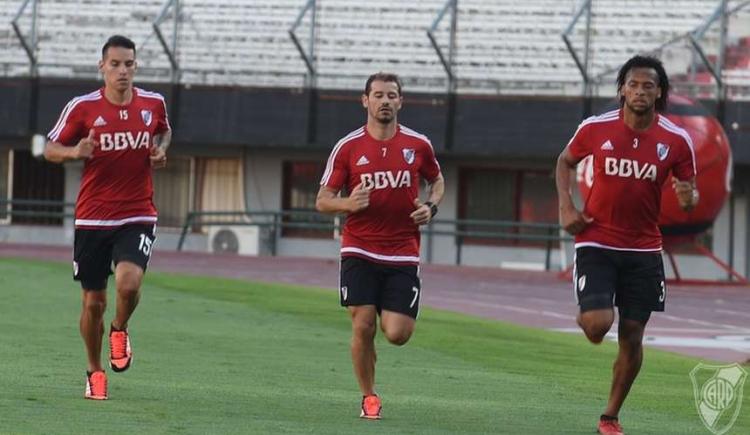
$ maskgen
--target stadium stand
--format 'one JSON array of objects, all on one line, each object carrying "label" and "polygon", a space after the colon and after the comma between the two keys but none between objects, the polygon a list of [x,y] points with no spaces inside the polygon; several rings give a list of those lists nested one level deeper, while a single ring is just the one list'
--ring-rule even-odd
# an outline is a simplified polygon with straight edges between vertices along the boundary
[{"label": "stadium stand", "polygon": [[[512,0],[463,0],[459,1],[457,49],[454,59],[460,92],[500,93],[526,90],[543,93],[558,93],[579,86],[581,77],[560,36],[581,4],[580,0],[530,0],[522,3]],[[277,0],[269,2],[182,0],[177,49],[182,83],[220,85],[301,87],[305,84],[306,67],[287,33],[307,0]],[[447,85],[446,74],[425,33],[445,4],[444,0],[357,2],[343,0],[318,0],[315,47],[318,87],[349,89],[360,87],[362,77],[376,70],[399,71],[412,91],[444,91]],[[152,23],[166,3],[162,0],[60,0],[38,3],[38,49],[39,71],[42,76],[91,77],[96,75],[95,62],[102,41],[113,32],[127,34],[139,44],[140,80],[169,81],[169,61],[153,33]],[[681,0],[666,2],[654,0],[593,1],[590,71],[593,77],[613,69],[633,53],[650,51],[698,27],[717,8],[717,0]],[[0,0],[0,69],[5,76],[28,75],[28,60],[9,23],[23,1]],[[447,53],[450,18],[446,16],[435,31],[438,42]],[[570,36],[577,51],[584,48],[585,20],[580,19]],[[308,11],[296,32],[304,47],[309,43],[311,19]],[[31,26],[31,10],[29,6],[18,24],[27,37]],[[161,26],[166,38],[171,38],[173,15],[171,11]],[[744,73],[729,72],[731,79],[747,80]]]}]

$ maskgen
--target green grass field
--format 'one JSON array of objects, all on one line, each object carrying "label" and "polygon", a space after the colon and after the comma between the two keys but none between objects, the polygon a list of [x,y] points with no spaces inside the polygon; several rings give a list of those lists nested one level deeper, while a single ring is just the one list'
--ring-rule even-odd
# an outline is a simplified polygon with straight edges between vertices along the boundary
[{"label": "green grass field", "polygon": [[[536,330],[437,310],[423,309],[415,335],[406,347],[397,348],[378,339],[377,385],[384,404],[382,421],[358,420],[359,394],[348,357],[349,321],[334,291],[211,278],[149,273],[144,286],[142,302],[130,325],[135,358],[133,367],[123,374],[108,373],[110,401],[96,402],[83,400],[85,354],[78,334],[79,286],[71,281],[68,264],[0,259],[0,434],[148,434],[153,433],[242,434],[314,433],[445,434],[594,434],[595,423],[606,401],[615,347],[611,342],[595,348],[580,336]],[[700,361],[647,348],[644,367],[620,417],[628,434],[708,434],[697,416],[688,372]],[[750,434],[750,403],[746,403],[731,433]],[[112,318],[113,305],[108,308],[107,322]]]}]

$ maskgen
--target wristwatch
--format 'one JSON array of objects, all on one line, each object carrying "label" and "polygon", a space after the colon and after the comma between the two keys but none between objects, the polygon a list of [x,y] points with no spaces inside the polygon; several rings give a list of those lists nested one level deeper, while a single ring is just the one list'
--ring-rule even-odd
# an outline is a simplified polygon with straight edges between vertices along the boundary
[{"label": "wristwatch", "polygon": [[426,201],[423,205],[427,205],[430,209],[431,214],[431,218],[435,216],[437,214],[438,210],[438,209],[437,205],[430,201]]}]

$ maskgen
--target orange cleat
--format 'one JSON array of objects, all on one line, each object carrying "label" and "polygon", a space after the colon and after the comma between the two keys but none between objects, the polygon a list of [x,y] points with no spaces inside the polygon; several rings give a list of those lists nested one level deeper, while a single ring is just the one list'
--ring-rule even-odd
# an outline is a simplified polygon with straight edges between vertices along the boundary
[{"label": "orange cleat", "polygon": [[381,418],[381,410],[382,408],[380,398],[376,395],[369,395],[367,396],[363,396],[361,407],[361,412],[360,417],[367,419],[372,419],[376,420]]},{"label": "orange cleat", "polygon": [[92,373],[87,372],[86,381],[85,398],[93,400],[108,400],[107,387],[107,379],[104,371],[96,371]]},{"label": "orange cleat", "polygon": [[599,422],[598,427],[598,433],[602,435],[624,435],[622,428],[617,419],[606,419],[602,418]]},{"label": "orange cleat", "polygon": [[109,336],[110,352],[110,365],[112,370],[116,372],[122,372],[126,370],[130,367],[132,360],[132,355],[129,337],[127,329],[123,330],[118,330],[111,328]]}]

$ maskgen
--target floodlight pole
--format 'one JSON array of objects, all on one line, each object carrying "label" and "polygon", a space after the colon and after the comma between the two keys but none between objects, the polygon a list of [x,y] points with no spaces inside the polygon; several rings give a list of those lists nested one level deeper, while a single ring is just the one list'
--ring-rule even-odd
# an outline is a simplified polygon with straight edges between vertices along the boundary
[{"label": "floodlight pole", "polygon": [[[305,88],[307,89],[308,97],[307,130],[307,142],[312,144],[316,142],[317,138],[317,119],[318,105],[317,74],[315,51],[316,43],[317,4],[317,0],[308,0],[299,13],[293,24],[288,31],[290,37],[305,65],[307,72],[305,79]],[[301,25],[302,21],[309,11],[310,15],[310,30],[307,50],[304,49],[296,33],[297,28]]]},{"label": "floodlight pole", "polygon": [[[11,21],[11,25],[30,62],[30,75],[34,77],[38,76],[38,60],[36,56],[36,53],[38,41],[37,23],[38,9],[38,0],[25,0],[19,8],[13,19]],[[23,14],[30,2],[32,4],[31,27],[30,31],[32,40],[28,41],[21,31],[18,21]]]},{"label": "floodlight pole", "polygon": [[[169,60],[170,64],[171,82],[170,109],[171,117],[170,121],[174,129],[179,123],[179,110],[181,89],[179,84],[181,77],[181,68],[177,59],[177,55],[179,36],[179,26],[181,18],[181,5],[179,0],[167,0],[161,10],[159,14],[152,23],[152,29]],[[160,25],[165,21],[168,16],[170,9],[172,9],[173,21],[171,40],[169,44],[161,30]]]},{"label": "floodlight pole", "polygon": [[[458,0],[447,0],[430,27],[427,31],[427,36],[437,55],[446,73],[448,79],[447,88],[447,108],[446,121],[445,144],[446,151],[452,149],[454,138],[456,103],[457,79],[455,72],[455,62],[458,9]],[[447,59],[438,43],[434,34],[438,26],[448,11],[450,11],[451,15],[448,52]]]},{"label": "floodlight pole", "polygon": [[[289,36],[297,49],[307,69],[308,73],[306,79],[306,85],[309,87],[315,87],[317,84],[317,73],[315,63],[315,32],[316,20],[317,0],[308,0],[299,13],[293,24],[288,31]],[[309,10],[311,21],[309,39],[307,50],[304,49],[296,33],[297,29],[301,24]]]},{"label": "floodlight pole", "polygon": [[[31,134],[36,133],[38,118],[39,94],[39,78],[38,59],[36,55],[38,43],[38,0],[25,0],[19,8],[13,19],[11,21],[11,25],[30,62],[29,68],[30,80],[30,103],[28,115],[28,127]],[[18,22],[28,6],[31,2],[31,19],[30,42],[22,33]]]},{"label": "floodlight pole", "polygon": [[[179,83],[181,71],[177,58],[177,51],[179,24],[181,8],[179,0],[167,0],[164,5],[160,13],[152,23],[152,27],[170,63],[171,71],[171,79],[173,84]],[[171,46],[167,42],[159,26],[167,17],[171,7],[173,10],[173,20],[174,18]]]},{"label": "floodlight pole", "polygon": [[[583,0],[577,10],[568,26],[561,36],[583,79],[583,96],[584,100],[583,115],[584,118],[590,116],[592,111],[592,80],[589,74],[591,29],[592,4],[592,0]],[[583,59],[581,60],[575,50],[570,39],[570,36],[574,28],[584,13],[586,14],[586,29],[585,34]]]}]

